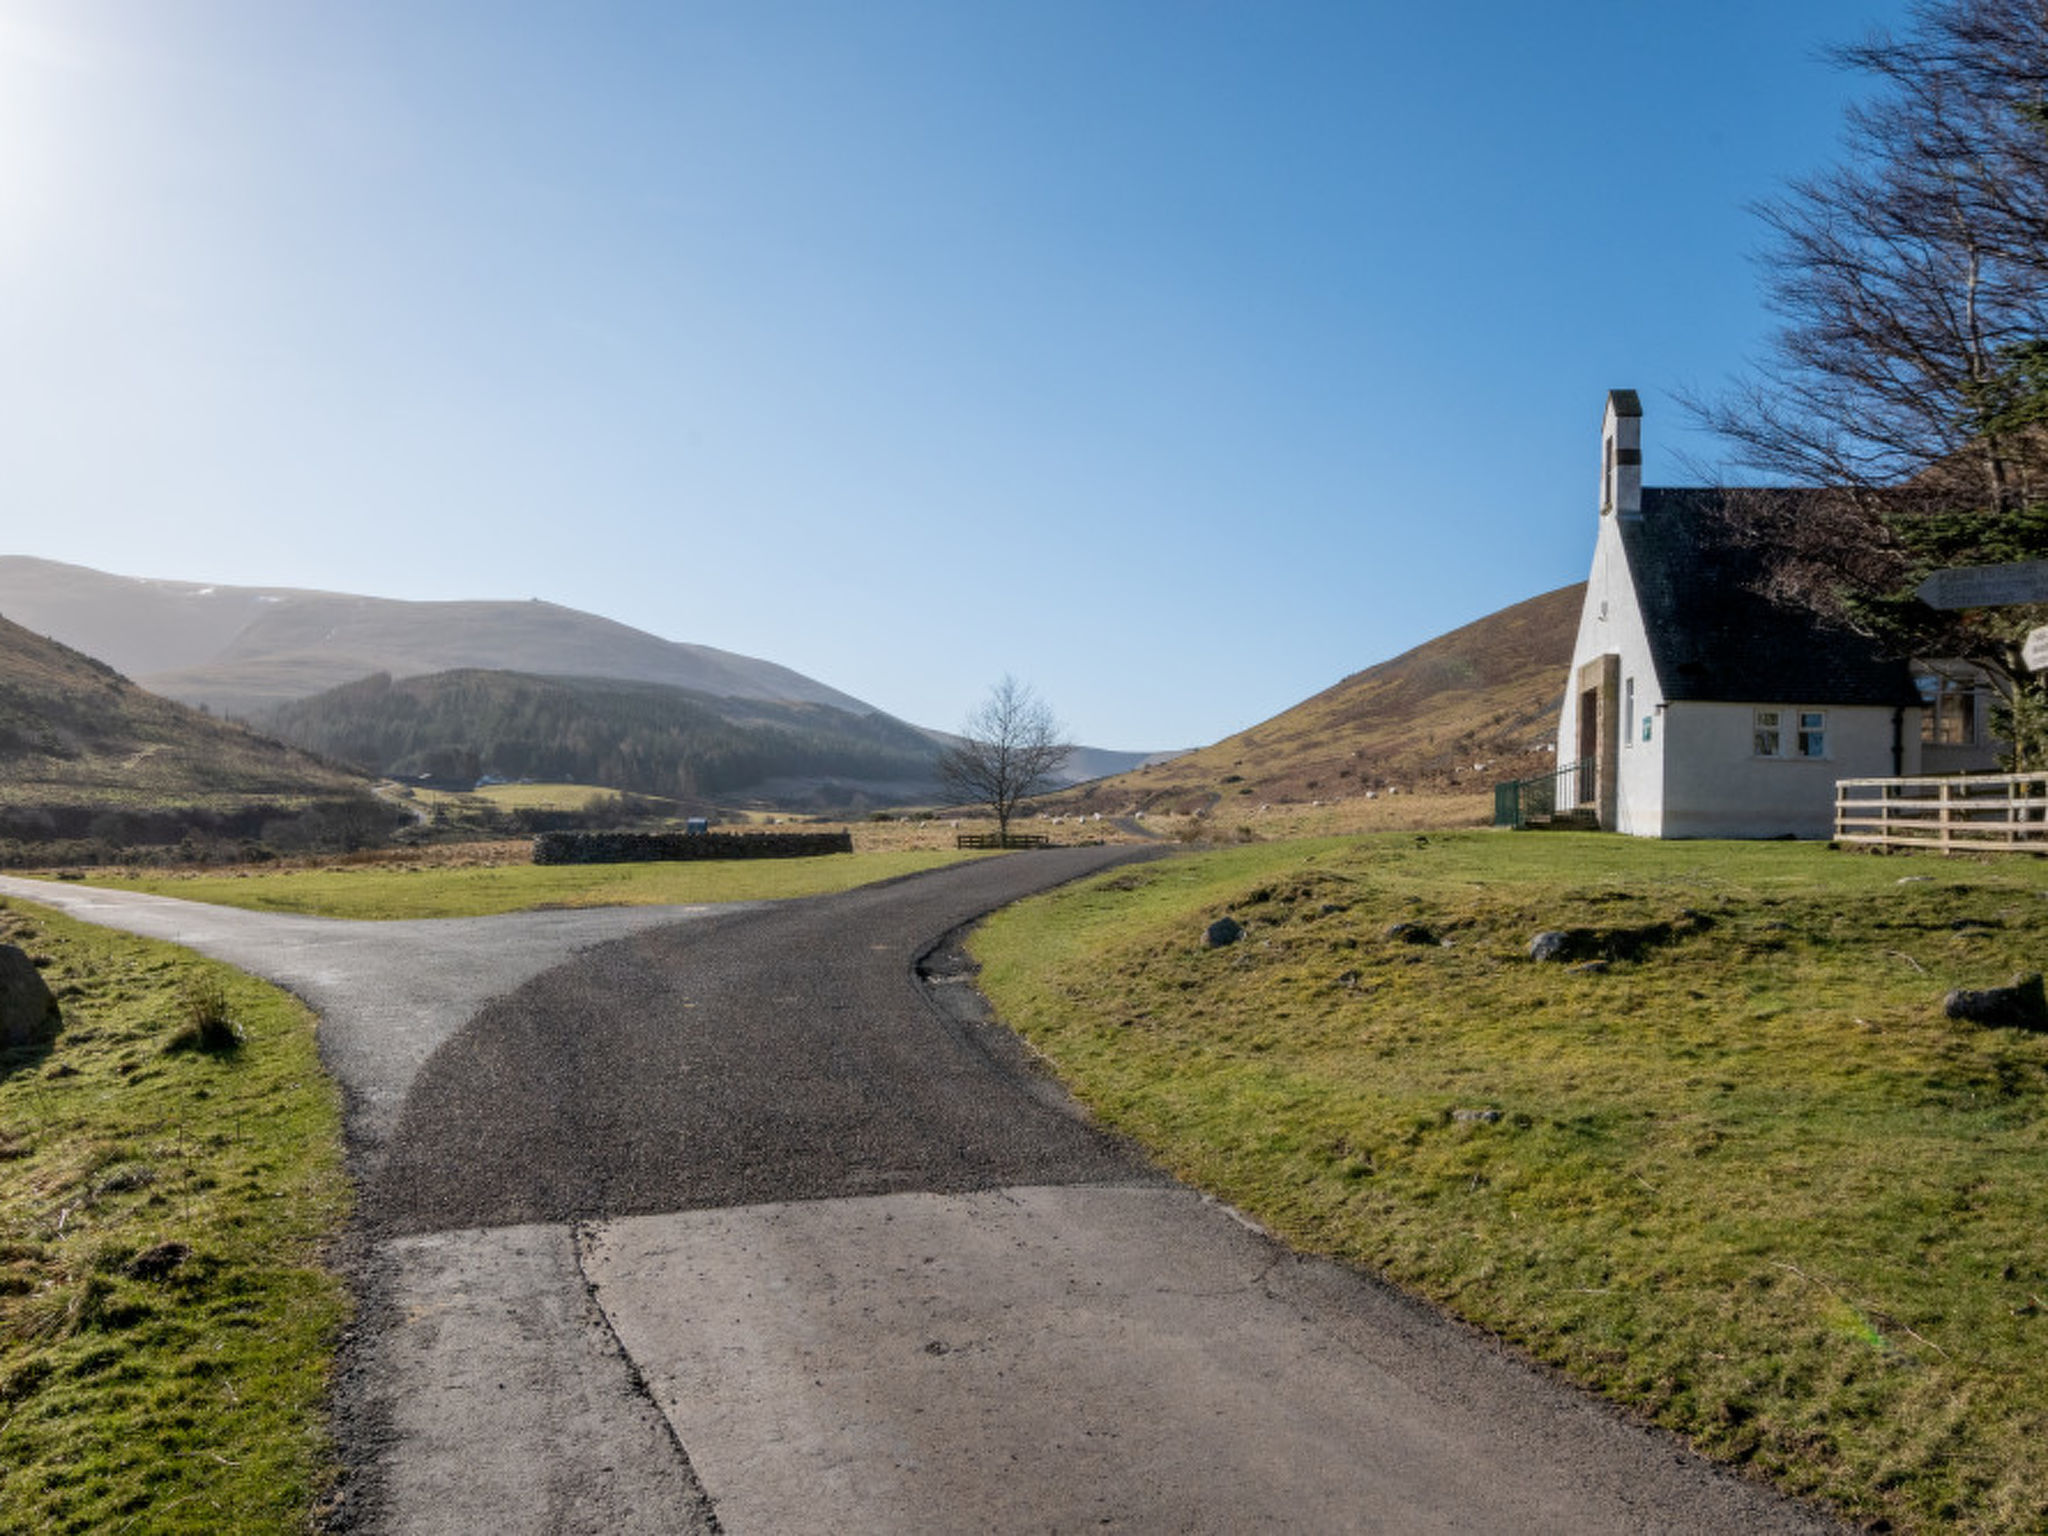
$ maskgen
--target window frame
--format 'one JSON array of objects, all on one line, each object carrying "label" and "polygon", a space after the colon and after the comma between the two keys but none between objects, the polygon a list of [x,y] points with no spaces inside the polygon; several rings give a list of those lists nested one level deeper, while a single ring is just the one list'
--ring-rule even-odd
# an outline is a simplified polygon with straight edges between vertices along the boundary
[{"label": "window frame", "polygon": [[1751,756],[1757,760],[1791,762],[1824,762],[1832,760],[1829,745],[1829,709],[1821,706],[1752,706]]},{"label": "window frame", "polygon": [[1752,708],[1752,757],[1764,760],[1783,760],[1782,716],[1787,712],[1778,708]]},{"label": "window frame", "polygon": [[1922,701],[1920,737],[1923,746],[1948,747],[1978,747],[1988,744],[1988,691],[1977,677],[1958,677],[1934,668],[1917,674],[1914,680]]},{"label": "window frame", "polygon": [[1825,761],[1829,759],[1828,744],[1828,711],[1824,709],[1806,710],[1794,710],[1794,758],[1805,761]]}]

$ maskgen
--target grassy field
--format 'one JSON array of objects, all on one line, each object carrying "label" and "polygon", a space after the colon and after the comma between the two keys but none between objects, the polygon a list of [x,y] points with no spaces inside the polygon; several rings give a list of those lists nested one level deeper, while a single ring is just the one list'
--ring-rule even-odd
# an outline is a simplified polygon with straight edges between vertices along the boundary
[{"label": "grassy field", "polygon": [[[1147,1143],[1173,1171],[1245,1209],[1296,1244],[1385,1273],[1731,1462],[1898,1530],[2048,1530],[2048,1222],[2048,1036],[1956,1025],[1942,1015],[1948,989],[2002,984],[2048,951],[2048,865],[1860,856],[1809,844],[1664,844],[1595,836],[1466,833],[1247,846],[1125,872],[1000,915],[976,939],[987,991],[1106,1123]],[[1541,929],[1578,930],[1591,968],[1531,962],[1528,941]],[[1203,927],[1228,912],[1246,928],[1239,944],[1205,950]]]},{"label": "grassy field", "polygon": [[305,1530],[335,1471],[321,1411],[332,1354],[348,1308],[341,1283],[321,1265],[321,1244],[345,1222],[349,1199],[340,1156],[338,1096],[317,1065],[312,1017],[287,995],[171,947],[103,932],[15,902],[0,908],[0,937],[39,958],[67,1022],[49,1049],[0,1054],[0,1531],[287,1532]]},{"label": "grassy field", "polygon": [[[910,850],[792,859],[542,867],[513,861],[454,865],[418,859],[341,862],[292,870],[177,873],[94,871],[91,883],[249,909],[370,920],[474,916],[533,909],[768,900],[831,893],[924,870],[968,856],[947,849]],[[519,861],[526,858],[525,845],[515,845]]]},{"label": "grassy field", "polygon": [[[618,798],[618,791],[585,785],[553,783],[506,783],[460,792],[405,785],[387,781],[379,788],[393,798],[410,801],[427,810],[483,804],[502,811],[523,809],[583,811],[597,804]],[[636,795],[637,800],[673,806],[674,802],[658,801],[657,797]],[[680,820],[680,807],[675,812]]]}]

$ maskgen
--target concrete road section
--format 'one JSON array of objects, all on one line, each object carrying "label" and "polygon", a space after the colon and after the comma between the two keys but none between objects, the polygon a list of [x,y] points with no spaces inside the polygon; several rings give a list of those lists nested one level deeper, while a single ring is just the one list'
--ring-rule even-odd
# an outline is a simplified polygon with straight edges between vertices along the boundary
[{"label": "concrete road section", "polygon": [[613,1536],[676,1536],[719,1528],[669,1422],[657,1411],[583,1278],[576,1232],[559,1224],[424,1235],[384,1244],[380,1324],[356,1355],[357,1406],[376,1405],[353,1423],[359,1448],[372,1421],[383,1449],[376,1503],[361,1523],[392,1536],[471,1536],[475,1533],[587,1532]]},{"label": "concrete road section", "polygon": [[1021,1188],[966,1195],[913,1194],[632,1218],[604,1225],[588,1238],[584,1272],[732,1532],[1084,1531],[1545,1532],[1623,1536],[1652,1531],[1769,1533],[1814,1530],[1814,1521],[1766,1492],[1720,1476],[1401,1297],[1327,1264],[1298,1259],[1189,1190],[1149,1186]]}]

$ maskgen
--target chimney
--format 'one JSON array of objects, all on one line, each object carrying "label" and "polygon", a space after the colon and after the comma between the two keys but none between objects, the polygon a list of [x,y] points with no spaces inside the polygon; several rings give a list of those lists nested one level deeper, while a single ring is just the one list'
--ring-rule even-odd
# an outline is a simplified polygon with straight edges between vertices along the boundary
[{"label": "chimney", "polygon": [[1607,397],[1602,436],[1601,515],[1639,516],[1641,511],[1641,406],[1635,390],[1613,390]]}]

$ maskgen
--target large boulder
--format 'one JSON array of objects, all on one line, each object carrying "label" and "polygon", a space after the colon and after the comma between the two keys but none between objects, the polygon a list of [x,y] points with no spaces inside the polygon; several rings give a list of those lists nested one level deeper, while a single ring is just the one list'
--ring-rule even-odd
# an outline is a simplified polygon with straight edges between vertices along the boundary
[{"label": "large boulder", "polygon": [[1950,1019],[1992,1027],[2008,1027],[2036,1031],[2048,1030],[2048,994],[2044,994],[2044,982],[2040,972],[2016,977],[2010,986],[1977,990],[1958,989],[1949,993],[1944,1004],[1945,1015]]},{"label": "large boulder", "polygon": [[17,946],[0,944],[0,1050],[42,1044],[54,1036],[61,1021],[57,1002],[31,958]]},{"label": "large boulder", "polygon": [[1239,941],[1244,936],[1244,928],[1233,918],[1227,915],[1209,924],[1204,933],[1204,946],[1211,949],[1226,947]]}]

